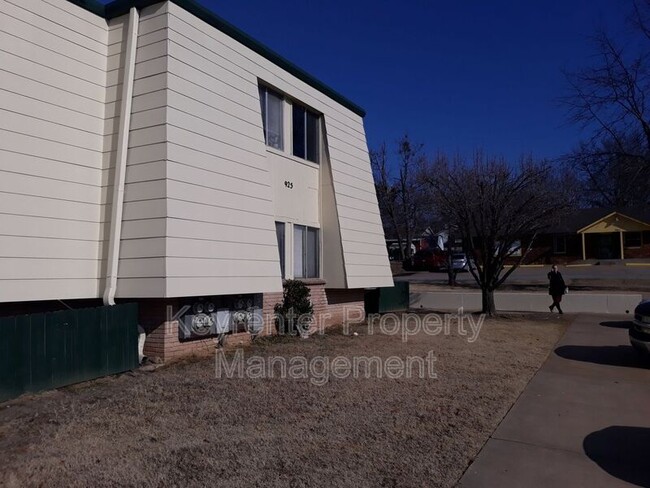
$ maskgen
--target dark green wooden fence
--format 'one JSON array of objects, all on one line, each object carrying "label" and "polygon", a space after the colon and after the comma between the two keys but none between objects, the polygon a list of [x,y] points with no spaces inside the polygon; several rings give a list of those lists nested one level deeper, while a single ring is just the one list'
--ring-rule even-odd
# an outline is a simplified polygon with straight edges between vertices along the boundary
[{"label": "dark green wooden fence", "polygon": [[0,318],[0,402],[25,393],[55,388],[133,369],[138,366],[138,335],[137,324],[138,313],[137,304],[131,303],[107,307],[91,308]]},{"label": "dark green wooden fence", "polygon": [[374,313],[384,313],[389,312],[404,311],[409,308],[409,295],[410,291],[409,282],[395,282],[393,287],[386,287],[367,290],[365,294],[365,310],[367,314]]}]

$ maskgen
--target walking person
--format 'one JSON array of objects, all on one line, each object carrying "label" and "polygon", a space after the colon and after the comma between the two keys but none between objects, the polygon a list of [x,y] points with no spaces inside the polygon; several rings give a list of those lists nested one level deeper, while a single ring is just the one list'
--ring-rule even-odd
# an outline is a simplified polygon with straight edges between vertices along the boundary
[{"label": "walking person", "polygon": [[553,298],[553,303],[548,307],[551,312],[557,307],[559,314],[564,314],[560,306],[563,294],[565,293],[567,288],[561,273],[559,271],[557,265],[552,265],[551,270],[547,276],[549,280],[549,295]]}]

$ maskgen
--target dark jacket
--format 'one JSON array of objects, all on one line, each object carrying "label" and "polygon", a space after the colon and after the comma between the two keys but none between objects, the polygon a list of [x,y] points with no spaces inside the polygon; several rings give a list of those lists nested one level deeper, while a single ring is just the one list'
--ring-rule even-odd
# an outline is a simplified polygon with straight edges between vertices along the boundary
[{"label": "dark jacket", "polygon": [[549,281],[549,295],[554,296],[558,296],[563,295],[566,289],[566,286],[562,276],[559,271],[555,272],[552,271],[547,274]]}]

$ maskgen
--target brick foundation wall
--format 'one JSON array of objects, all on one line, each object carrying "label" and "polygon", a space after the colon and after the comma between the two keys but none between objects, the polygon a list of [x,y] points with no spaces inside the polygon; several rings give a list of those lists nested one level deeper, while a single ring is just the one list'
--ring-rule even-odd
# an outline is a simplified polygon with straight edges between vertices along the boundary
[{"label": "brick foundation wall", "polygon": [[155,300],[140,300],[139,305],[139,320],[147,335],[144,350],[145,356],[159,358],[164,361],[191,354],[208,353],[215,350],[216,339],[212,338],[203,340],[179,341],[178,321],[174,319],[181,306],[178,299],[157,299]]},{"label": "brick foundation wall", "polygon": [[[364,289],[327,289],[325,281],[321,280],[305,280],[305,284],[309,287],[313,306],[314,320],[311,331],[323,330],[331,326],[342,324],[346,319],[353,324],[365,321],[364,300]],[[264,294],[264,302],[265,332],[269,334],[275,334],[275,326],[273,318],[273,311],[274,305],[282,300],[282,293]]]},{"label": "brick foundation wall", "polygon": [[331,320],[331,325],[340,324],[346,322],[353,324],[363,322],[365,318],[364,295],[365,293],[363,289],[326,289],[327,308],[327,312],[332,315]]},{"label": "brick foundation wall", "polygon": [[625,248],[624,253],[625,259],[650,258],[650,242],[646,242],[644,239],[643,245],[638,248]]},{"label": "brick foundation wall", "polygon": [[[146,356],[166,361],[194,354],[211,354],[216,346],[216,339],[179,341],[178,321],[174,319],[181,306],[179,299],[139,300],[139,320],[147,335],[144,351]],[[343,323],[346,319],[353,324],[365,321],[364,302],[364,289],[345,290],[326,289],[324,280],[308,280],[304,281],[310,289],[314,313],[314,323],[311,328],[312,332]],[[264,335],[276,334],[273,312],[275,304],[282,300],[282,292],[277,293],[267,293],[263,295]],[[244,333],[229,334],[226,339],[226,344],[236,344],[242,341],[250,341],[250,334]]]}]

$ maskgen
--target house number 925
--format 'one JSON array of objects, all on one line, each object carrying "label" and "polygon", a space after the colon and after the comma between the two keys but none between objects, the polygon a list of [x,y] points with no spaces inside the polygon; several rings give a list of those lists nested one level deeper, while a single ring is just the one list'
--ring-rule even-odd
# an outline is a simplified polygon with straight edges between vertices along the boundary
[{"label": "house number 925", "polygon": [[293,189],[293,182],[289,181],[284,181],[284,186],[289,189]]}]

